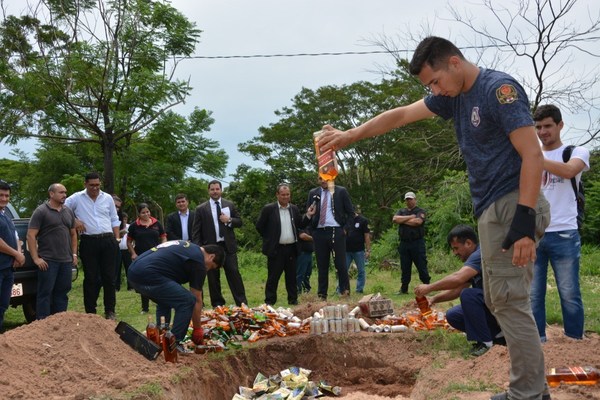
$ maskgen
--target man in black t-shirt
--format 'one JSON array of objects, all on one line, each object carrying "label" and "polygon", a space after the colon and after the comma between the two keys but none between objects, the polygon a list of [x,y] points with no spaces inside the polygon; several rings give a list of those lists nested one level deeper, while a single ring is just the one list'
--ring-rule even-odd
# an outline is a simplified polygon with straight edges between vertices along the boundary
[{"label": "man in black t-shirt", "polygon": [[[128,276],[131,286],[137,291],[157,303],[157,320],[162,316],[169,316],[171,308],[175,310],[174,321],[172,331],[178,342],[184,339],[191,318],[193,324],[193,341],[197,344],[202,344],[203,332],[200,324],[203,304],[202,299],[202,287],[208,271],[220,268],[223,264],[225,255],[223,248],[217,245],[206,245],[201,247],[187,241],[168,241],[157,246],[137,257],[130,266]],[[181,284],[189,282],[190,290],[186,290]]]},{"label": "man in black t-shirt", "polygon": [[361,214],[360,206],[355,207],[355,215],[352,224],[347,233],[346,240],[346,264],[348,271],[353,259],[355,263],[358,271],[356,289],[356,293],[363,293],[366,280],[365,268],[365,264],[370,255],[371,247],[370,230],[368,225],[369,221],[363,216]]},{"label": "man in black t-shirt", "polygon": [[399,294],[404,294],[408,293],[408,287],[411,280],[411,270],[413,261],[417,269],[421,282],[425,284],[429,284],[430,278],[428,271],[424,234],[424,226],[426,215],[425,211],[417,206],[416,195],[412,192],[407,192],[404,197],[407,207],[399,210],[393,218],[393,222],[399,225],[398,229],[400,242],[398,250],[400,255],[401,269],[401,288]]}]

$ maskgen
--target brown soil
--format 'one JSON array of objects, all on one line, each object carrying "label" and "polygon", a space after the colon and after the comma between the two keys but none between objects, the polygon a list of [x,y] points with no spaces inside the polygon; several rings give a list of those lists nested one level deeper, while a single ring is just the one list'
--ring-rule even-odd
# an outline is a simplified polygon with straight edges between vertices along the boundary
[{"label": "brown soil", "polygon": [[[0,397],[4,399],[187,399],[230,400],[240,386],[251,386],[257,372],[270,376],[293,365],[313,370],[310,379],[317,381],[322,380],[342,388],[342,397],[346,399],[487,400],[490,395],[505,388],[508,380],[508,355],[505,347],[495,346],[482,357],[465,359],[440,352],[433,354],[428,349],[435,336],[410,333],[387,334],[362,332],[350,334],[302,335],[264,340],[246,346],[241,350],[209,355],[192,355],[181,357],[178,364],[165,363],[161,357],[155,361],[149,361],[122,342],[114,331],[116,323],[95,315],[67,312],[14,329],[0,336]],[[565,338],[559,327],[549,327],[549,340],[544,347],[547,366],[582,365],[600,366],[600,336],[589,333],[584,340],[576,341]],[[600,385],[579,387],[563,386],[552,390],[553,400],[600,399]],[[300,317],[306,317],[325,304],[297,306],[295,313]],[[162,397],[148,394],[158,385],[162,387]],[[462,384],[464,392],[457,391]]]}]

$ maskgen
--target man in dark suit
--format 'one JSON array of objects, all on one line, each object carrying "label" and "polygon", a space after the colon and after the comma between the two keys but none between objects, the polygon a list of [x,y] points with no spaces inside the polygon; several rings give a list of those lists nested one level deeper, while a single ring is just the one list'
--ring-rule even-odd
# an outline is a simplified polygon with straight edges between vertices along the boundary
[{"label": "man in dark suit", "polygon": [[334,193],[329,192],[326,181],[319,177],[320,186],[311,190],[308,197],[307,208],[315,206],[315,213],[312,217],[310,224],[313,230],[313,240],[318,272],[318,297],[323,300],[327,299],[329,265],[330,261],[330,255],[333,251],[334,259],[334,264],[338,275],[340,295],[349,295],[349,283],[348,272],[346,268],[346,255],[345,236],[353,220],[354,208],[348,191],[343,186],[334,186]]},{"label": "man in dark suit", "polygon": [[285,272],[285,281],[288,298],[288,304],[293,305],[298,304],[297,297],[298,297],[296,279],[296,259],[299,251],[298,240],[298,229],[306,227],[310,221],[310,217],[314,212],[315,206],[305,216],[301,216],[298,207],[290,202],[291,198],[291,192],[288,184],[278,184],[276,192],[277,201],[264,206],[256,223],[256,228],[263,239],[262,251],[267,257],[268,274],[265,289],[265,303],[271,305],[275,304],[277,300],[277,291],[278,283],[282,273]]},{"label": "man in dark suit", "polygon": [[190,240],[191,238],[194,220],[195,212],[189,210],[189,202],[186,194],[182,193],[178,193],[175,199],[176,207],[178,211],[173,212],[167,215],[165,229],[168,241],[175,240]]},{"label": "man in dark suit", "polygon": [[[242,226],[242,221],[233,203],[221,198],[222,190],[221,182],[213,179],[208,186],[209,200],[201,204],[196,208],[192,232],[192,242],[199,245],[218,244],[224,248],[226,254],[224,266],[225,274],[236,305],[239,306],[243,303],[248,304],[242,279],[238,268],[237,251],[237,244],[234,229]],[[225,305],[225,300],[221,292],[220,271],[214,270],[207,273],[211,303],[213,307]]]}]

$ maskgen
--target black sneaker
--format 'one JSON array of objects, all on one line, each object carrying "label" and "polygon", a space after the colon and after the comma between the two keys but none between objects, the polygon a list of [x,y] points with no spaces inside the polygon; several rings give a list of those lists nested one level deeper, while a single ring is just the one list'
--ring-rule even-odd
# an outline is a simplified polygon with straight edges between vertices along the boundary
[{"label": "black sneaker", "polygon": [[494,345],[506,346],[506,340],[504,336],[501,337],[493,338],[492,341]]},{"label": "black sneaker", "polygon": [[111,320],[116,320],[116,314],[113,312],[106,312],[105,314],[105,318]]},{"label": "black sneaker", "polygon": [[476,342],[473,346],[469,354],[474,357],[478,357],[486,353],[490,348],[485,345],[485,344],[481,342]]}]

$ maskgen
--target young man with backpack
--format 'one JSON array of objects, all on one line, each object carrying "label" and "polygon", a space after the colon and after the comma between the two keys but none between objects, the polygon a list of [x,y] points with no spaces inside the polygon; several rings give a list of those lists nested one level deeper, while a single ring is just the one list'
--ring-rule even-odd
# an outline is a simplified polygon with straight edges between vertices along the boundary
[{"label": "young man with backpack", "polygon": [[551,221],[537,249],[537,257],[534,265],[533,278],[530,297],[534,316],[542,343],[546,341],[546,319],[545,302],[549,261],[553,269],[560,298],[565,335],[575,339],[582,339],[584,327],[584,311],[579,281],[581,241],[578,229],[578,215],[582,215],[582,203],[578,208],[578,202],[583,200],[579,190],[582,172],[589,170],[589,151],[583,147],[566,146],[561,142],[560,133],[564,125],[560,111],[555,105],[543,105],[538,107],[533,116],[536,132],[541,142],[544,156],[544,169],[541,190],[551,205]]}]

